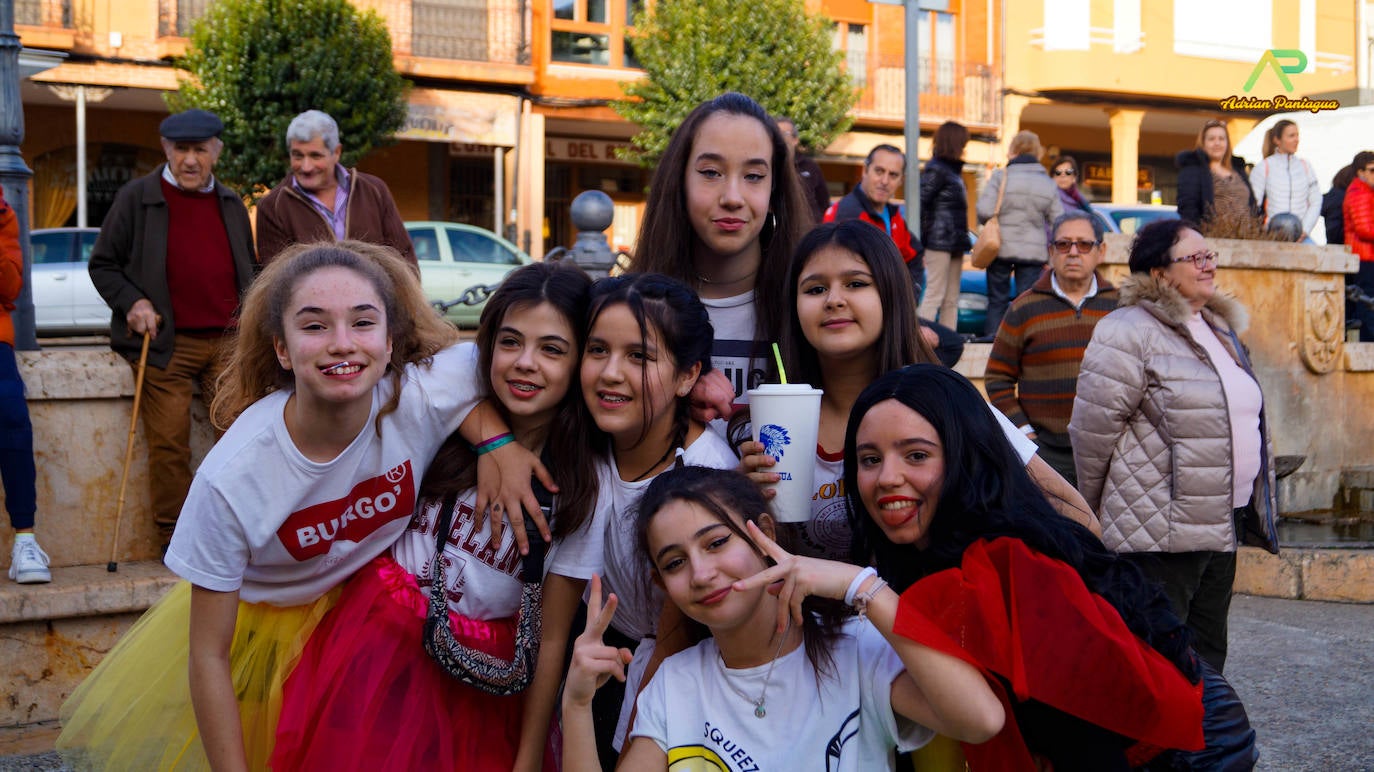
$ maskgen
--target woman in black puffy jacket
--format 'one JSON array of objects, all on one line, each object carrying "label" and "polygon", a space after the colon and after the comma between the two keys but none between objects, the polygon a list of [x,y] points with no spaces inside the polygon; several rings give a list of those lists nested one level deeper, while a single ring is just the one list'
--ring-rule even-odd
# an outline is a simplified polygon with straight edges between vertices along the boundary
[{"label": "woman in black puffy jacket", "polygon": [[1259,226],[1260,211],[1246,172],[1244,159],[1232,155],[1229,136],[1224,122],[1210,119],[1203,126],[1194,149],[1180,152],[1175,159],[1179,170],[1177,207],[1180,218],[1202,225],[1204,234],[1215,237],[1249,237]]},{"label": "woman in black puffy jacket", "polygon": [[942,124],[936,131],[933,140],[933,158],[925,164],[920,181],[920,238],[926,249],[925,255],[926,287],[917,312],[922,319],[934,321],[952,329],[958,325],[956,303],[959,293],[963,256],[972,247],[969,240],[967,190],[962,178],[963,152],[970,134],[963,125],[953,121]]}]

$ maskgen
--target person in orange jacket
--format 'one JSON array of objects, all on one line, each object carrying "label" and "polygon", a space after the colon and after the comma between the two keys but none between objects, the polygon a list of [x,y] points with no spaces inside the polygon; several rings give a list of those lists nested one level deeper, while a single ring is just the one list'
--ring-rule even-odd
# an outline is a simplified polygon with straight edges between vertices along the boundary
[{"label": "person in orange jacket", "polygon": [[33,434],[26,401],[24,384],[18,372],[14,346],[15,336],[11,315],[23,285],[23,260],[18,217],[0,192],[0,479],[4,487],[6,508],[15,534],[8,574],[10,579],[22,584],[51,582],[48,556],[37,543],[34,533],[36,506],[36,470],[33,453]]}]

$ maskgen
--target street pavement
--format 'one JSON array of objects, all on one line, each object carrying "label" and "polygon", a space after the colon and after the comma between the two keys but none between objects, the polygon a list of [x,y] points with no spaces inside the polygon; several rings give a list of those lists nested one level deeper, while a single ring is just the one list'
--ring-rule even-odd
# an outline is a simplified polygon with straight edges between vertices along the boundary
[{"label": "street pavement", "polygon": [[[1374,606],[1236,596],[1230,614],[1230,651],[1225,673],[1242,698],[1257,733],[1261,754],[1259,769],[1287,772],[1374,772]],[[0,757],[0,772],[44,772],[64,769],[54,753]]]}]

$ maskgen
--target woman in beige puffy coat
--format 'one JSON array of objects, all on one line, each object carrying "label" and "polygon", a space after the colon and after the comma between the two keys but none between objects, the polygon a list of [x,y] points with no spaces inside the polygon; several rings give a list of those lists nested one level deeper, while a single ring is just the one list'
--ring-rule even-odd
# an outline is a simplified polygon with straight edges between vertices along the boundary
[{"label": "woman in beige puffy coat", "polygon": [[1130,276],[1121,284],[1119,308],[1099,322],[1084,356],[1069,430],[1082,494],[1100,518],[1105,546],[1126,556],[1162,583],[1175,610],[1193,632],[1195,650],[1220,672],[1226,657],[1226,627],[1238,544],[1253,544],[1277,552],[1272,454],[1263,415],[1263,398],[1246,353],[1236,334],[1246,326],[1247,313],[1237,301],[1216,291],[1217,258],[1193,223],[1166,219],[1141,228],[1130,247]]}]

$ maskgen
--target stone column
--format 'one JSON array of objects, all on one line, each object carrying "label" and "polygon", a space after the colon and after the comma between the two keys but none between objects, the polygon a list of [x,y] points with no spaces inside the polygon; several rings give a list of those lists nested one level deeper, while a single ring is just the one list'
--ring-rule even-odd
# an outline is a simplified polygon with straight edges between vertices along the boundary
[{"label": "stone column", "polygon": [[31,293],[31,252],[29,244],[29,181],[33,174],[24,161],[19,149],[24,137],[23,107],[19,89],[19,56],[22,46],[19,38],[14,32],[14,0],[0,0],[0,181],[6,201],[13,207],[20,225],[20,241],[23,254],[24,285],[13,315],[16,350],[34,350],[38,349],[34,328],[34,312]]},{"label": "stone column", "polygon": [[1119,108],[1108,110],[1112,152],[1112,195],[1111,202],[1115,204],[1133,204],[1138,202],[1138,152],[1140,129],[1145,111]]}]

